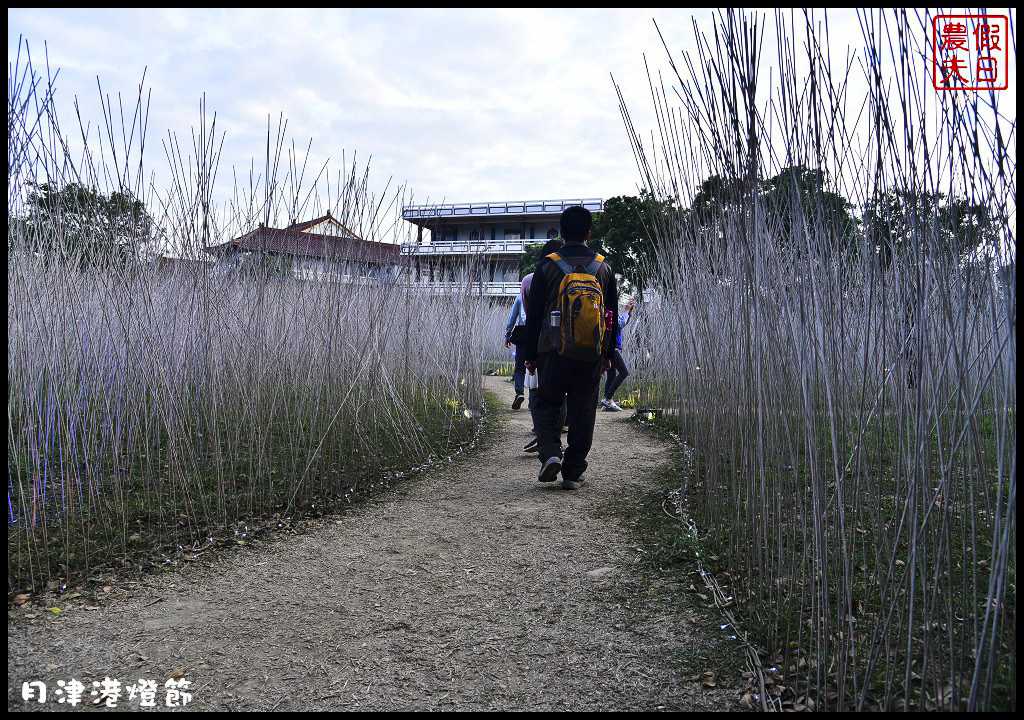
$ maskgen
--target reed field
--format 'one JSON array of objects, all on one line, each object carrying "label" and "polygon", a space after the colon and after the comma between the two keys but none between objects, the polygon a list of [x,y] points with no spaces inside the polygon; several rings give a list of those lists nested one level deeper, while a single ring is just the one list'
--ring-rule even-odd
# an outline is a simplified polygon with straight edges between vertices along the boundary
[{"label": "reed field", "polygon": [[[59,127],[54,79],[37,73],[24,52],[9,73],[8,437],[9,507],[8,591],[69,585],[93,573],[173,563],[218,544],[244,542],[259,528],[287,528],[301,516],[343,506],[354,497],[451,453],[473,437],[482,410],[481,363],[495,353],[494,309],[468,291],[431,296],[393,278],[350,282],[301,281],[270,262],[219,272],[209,263],[159,263],[146,256],[147,238],[170,242],[181,257],[202,258],[202,248],[232,239],[262,222],[273,227],[328,211],[367,240],[394,240],[396,224],[387,225],[401,198],[387,204],[369,196],[365,173],[354,163],[334,184],[303,186],[303,159],[287,144],[285,123],[268,129],[265,171],[236,182],[233,199],[222,213],[211,205],[222,136],[204,109],[188,143],[171,134],[162,140],[172,180],[164,190],[147,187],[141,162],[148,98],[141,89],[136,103],[105,110],[101,133]],[[116,197],[137,213],[97,211],[96,197]],[[81,155],[68,150],[73,134],[90,139]],[[78,195],[52,192],[48,204],[38,200],[46,188],[76,188]]]},{"label": "reed field", "polygon": [[[698,51],[680,54],[665,36],[666,68],[647,58],[657,128],[651,136],[635,128],[624,97],[637,88],[615,88],[645,190],[665,209],[655,218],[648,287],[624,334],[629,376],[622,405],[673,434],[685,449],[678,491],[666,499],[703,580],[731,621],[721,631],[745,639],[755,655],[751,704],[766,710],[1015,710],[1016,242],[1016,115],[997,92],[942,92],[932,88],[928,16],[902,11],[860,11],[857,37],[830,32],[826,15],[788,11],[765,17],[722,10],[713,27],[694,27]],[[26,50],[9,69],[8,353],[9,593],[72,585],[103,574],[171,564],[340,507],[472,443],[484,405],[480,374],[511,372],[503,334],[510,307],[464,289],[439,295],[375,270],[355,280],[297,277],[281,260],[224,264],[157,261],[160,247],[187,259],[261,226],[279,227],[328,213],[367,241],[400,239],[403,192],[374,198],[365,167],[343,161],[338,175],[311,174],[282,122],[268,123],[265,161],[242,177],[233,169],[231,201],[215,205],[223,134],[203,104],[190,138],[161,137],[169,180],[154,188],[142,165],[149,101],[143,86],[129,103],[104,97],[101,125],[61,128],[54,76],[32,65]]]},{"label": "reed field", "polygon": [[685,444],[690,462],[681,480],[680,499],[709,584],[726,589],[719,603],[742,618],[742,630],[761,651],[766,677],[753,699],[765,709],[976,709],[1015,708],[1016,391],[1015,274],[1015,109],[1001,106],[999,93],[938,92],[931,85],[926,18],[903,12],[860,12],[861,38],[829,36],[826,16],[783,12],[766,19],[725,12],[697,34],[699,53],[680,55],[664,37],[670,68],[650,76],[659,129],[646,143],[622,107],[646,188],[673,206],[656,228],[655,297],[639,312],[628,343],[635,369],[632,399]]}]

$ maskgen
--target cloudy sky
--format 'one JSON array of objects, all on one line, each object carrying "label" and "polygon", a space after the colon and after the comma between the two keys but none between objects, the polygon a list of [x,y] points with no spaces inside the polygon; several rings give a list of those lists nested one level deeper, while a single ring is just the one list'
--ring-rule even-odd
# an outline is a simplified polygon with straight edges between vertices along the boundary
[{"label": "cloudy sky", "polygon": [[[93,120],[100,116],[96,76],[107,93],[134,96],[144,69],[152,95],[150,136],[168,128],[186,136],[198,119],[198,100],[204,92],[208,108],[217,111],[218,127],[227,132],[223,161],[247,169],[251,158],[263,161],[268,117],[286,116],[289,134],[304,149],[312,137],[311,165],[340,164],[342,152],[372,158],[371,174],[381,186],[390,177],[407,184],[417,200],[477,201],[608,196],[635,191],[638,177],[610,76],[614,74],[640,112],[650,105],[643,54],[664,55],[649,11],[455,10],[419,11],[399,10],[155,10],[32,10],[9,10],[8,53],[12,61],[21,35],[28,41],[37,63],[46,41],[51,67],[59,67],[58,98],[68,104],[75,95]],[[664,32],[682,46],[692,37],[691,15],[676,12],[657,19]],[[163,161],[161,148],[153,141],[149,167]],[[222,180],[231,183],[222,163]]]},{"label": "cloudy sky", "polygon": [[[217,129],[226,133],[215,199],[230,198],[235,176],[247,182],[251,162],[264,163],[268,115],[275,126],[282,112],[301,155],[312,138],[306,186],[326,160],[336,175],[343,157],[371,158],[371,189],[380,194],[388,181],[407,186],[415,202],[455,202],[602,197],[636,192],[639,177],[610,76],[621,86],[638,131],[647,133],[656,128],[644,60],[657,70],[667,70],[666,56],[652,19],[656,20],[674,56],[694,48],[694,22],[701,31],[712,33],[712,13],[656,10],[103,10],[9,9],[8,56],[13,64],[21,39],[28,41],[35,64],[40,67],[45,43],[51,68],[60,68],[56,97],[63,124],[78,129],[71,103],[77,95],[86,122],[102,120],[96,77],[116,105],[117,92],[133,103],[142,74],[152,93],[145,167],[165,183],[167,163],[160,141],[171,130],[189,147],[201,96],[217,115]],[[830,37],[858,42],[861,27],[851,11],[829,13]]]}]

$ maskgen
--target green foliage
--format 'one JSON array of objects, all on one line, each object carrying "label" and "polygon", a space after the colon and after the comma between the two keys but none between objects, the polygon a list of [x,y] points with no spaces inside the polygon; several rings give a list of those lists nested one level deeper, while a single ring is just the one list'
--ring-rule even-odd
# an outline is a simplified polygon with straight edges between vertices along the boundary
[{"label": "green foliage", "polygon": [[[858,223],[852,212],[852,204],[840,194],[827,189],[827,178],[821,170],[796,165],[784,168],[771,178],[757,182],[756,191],[761,199],[766,222],[780,248],[801,254],[810,238],[829,238],[829,246],[814,248],[820,251],[838,250],[849,255],[855,254],[859,242]],[[714,267],[714,257],[725,250],[726,236],[745,237],[743,233],[730,233],[725,230],[754,204],[748,181],[740,178],[730,178],[713,175],[702,183],[685,213],[686,224],[690,234],[689,241],[708,254]]]},{"label": "green foliage", "polygon": [[521,278],[534,271],[541,258],[540,253],[545,243],[531,243],[526,245],[524,253],[521,258]]},{"label": "green foliage", "polygon": [[914,190],[890,190],[880,194],[867,204],[864,211],[864,229],[868,245],[874,248],[883,267],[890,267],[894,256],[914,246],[914,235],[931,241],[939,252],[960,261],[965,260],[978,249],[996,247],[996,228],[1001,224],[1000,219],[983,204],[973,204],[961,197],[948,198],[942,193]]},{"label": "green foliage", "polygon": [[69,183],[59,187],[48,183],[31,184],[27,199],[28,213],[15,221],[19,231],[9,233],[9,249],[21,244],[26,249],[85,266],[93,265],[108,266],[123,265],[134,257],[141,246],[154,240],[155,225],[142,202],[129,192],[114,191],[108,195],[79,183]]},{"label": "green foliage", "polygon": [[[800,254],[811,236],[823,239],[844,254],[855,254],[858,247],[857,222],[852,213],[852,205],[846,198],[839,194],[826,189],[826,177],[820,169],[810,169],[800,164],[786,168],[763,184],[761,189],[764,199],[770,227],[774,228],[781,246]],[[826,251],[830,248],[818,248]]]},{"label": "green foliage", "polygon": [[605,201],[603,211],[595,216],[591,236],[591,245],[606,257],[608,263],[625,280],[624,288],[627,293],[633,288],[642,289],[650,284],[650,260],[655,253],[654,227],[664,226],[674,209],[671,201],[659,199],[646,190],[642,190],[640,196],[616,196]]},{"label": "green foliage", "polygon": [[[828,189],[829,180],[821,170],[796,165],[784,168],[770,179],[757,181],[757,192],[761,200],[766,223],[780,249],[799,255],[805,252],[813,238],[813,251],[828,255],[838,253],[846,260],[854,259],[865,245],[873,249],[883,267],[889,267],[895,254],[914,246],[914,236],[930,240],[938,251],[961,262],[980,249],[997,246],[996,230],[1000,219],[985,205],[935,192],[892,189],[882,192],[865,205],[860,217],[855,214],[853,205],[841,194]],[[686,243],[708,255],[713,268],[715,258],[726,250],[726,237],[745,237],[744,233],[728,232],[728,228],[753,206],[751,194],[746,180],[713,175],[700,184],[690,206],[683,213]]]},{"label": "green foliage", "polygon": [[691,220],[698,225],[711,225],[720,219],[723,215],[736,211],[740,199],[744,197],[742,180],[735,178],[724,178],[718,175],[712,175],[701,183],[688,211]]}]

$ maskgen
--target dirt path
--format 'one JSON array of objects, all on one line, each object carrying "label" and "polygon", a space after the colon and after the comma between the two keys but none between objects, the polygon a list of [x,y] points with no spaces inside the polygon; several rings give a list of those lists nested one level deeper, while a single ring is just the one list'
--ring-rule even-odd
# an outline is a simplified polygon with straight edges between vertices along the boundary
[{"label": "dirt path", "polygon": [[[499,378],[487,378],[485,386],[500,398],[500,426],[484,447],[467,459],[432,472],[306,534],[146,580],[136,589],[90,610],[70,605],[59,616],[44,612],[29,620],[24,609],[9,612],[8,708],[25,709],[20,690],[26,680],[45,680],[52,694],[58,679],[101,680],[105,675],[131,685],[140,678],[159,681],[158,703],[164,704],[163,679],[176,668],[191,682],[189,709],[294,710],[361,709],[563,709],[567,710],[730,709],[734,692],[704,689],[667,657],[706,653],[705,628],[695,627],[639,569],[643,552],[612,508],[653,489],[651,478],[669,461],[669,448],[624,423],[626,413],[599,413],[587,485],[576,493],[536,482],[537,459],[520,453],[530,428],[528,410],[510,411],[511,385]],[[118,707],[139,708],[125,693]],[[51,696],[44,709],[61,708]]]}]

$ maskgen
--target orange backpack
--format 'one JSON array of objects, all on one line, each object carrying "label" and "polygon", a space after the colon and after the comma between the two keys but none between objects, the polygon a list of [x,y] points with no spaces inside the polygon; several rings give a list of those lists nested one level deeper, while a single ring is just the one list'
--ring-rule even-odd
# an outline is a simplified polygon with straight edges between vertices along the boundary
[{"label": "orange backpack", "polygon": [[561,316],[557,327],[549,320],[552,344],[560,355],[571,359],[588,361],[599,359],[603,352],[606,325],[603,293],[596,276],[605,258],[599,254],[585,267],[571,265],[557,252],[547,256],[563,273],[553,307],[548,308],[549,319],[556,310]]}]

